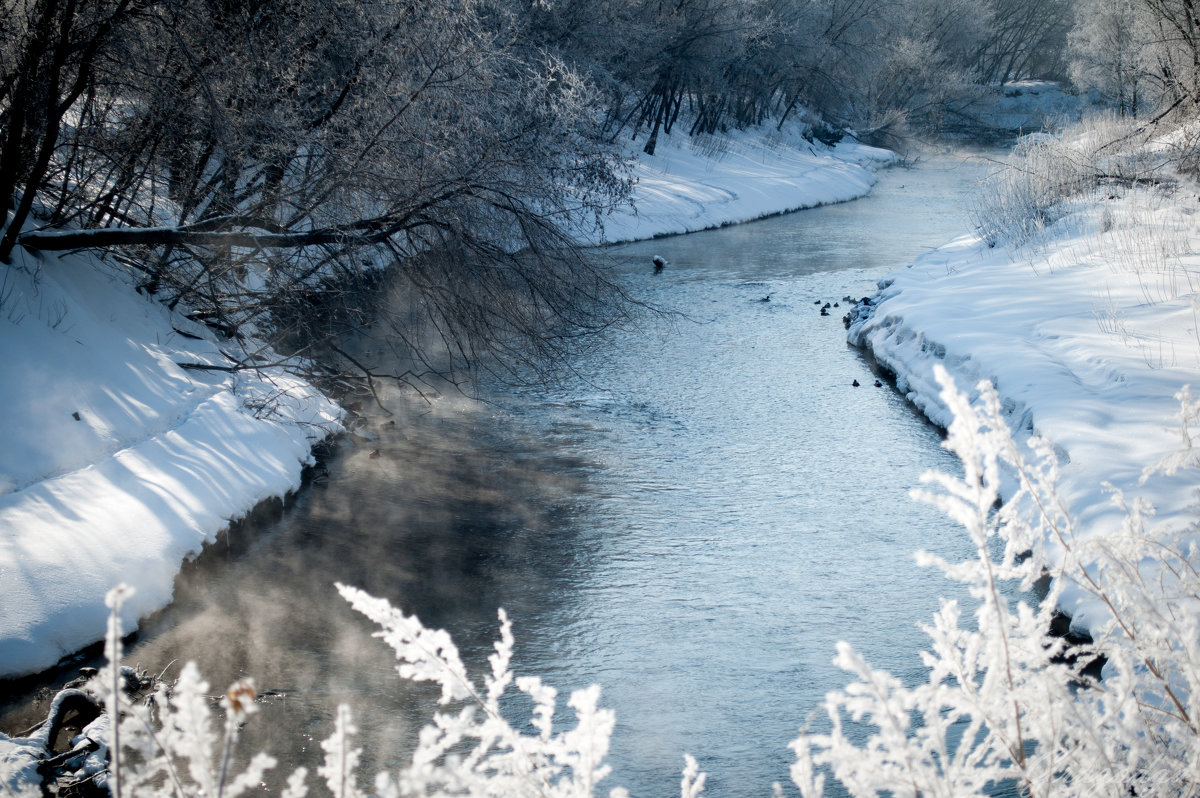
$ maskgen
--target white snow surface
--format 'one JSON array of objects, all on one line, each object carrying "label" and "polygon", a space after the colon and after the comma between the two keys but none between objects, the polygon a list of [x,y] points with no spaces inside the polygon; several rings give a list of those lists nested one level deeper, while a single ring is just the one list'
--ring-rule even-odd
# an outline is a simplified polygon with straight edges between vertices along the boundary
[{"label": "white snow surface", "polygon": [[[229,524],[263,500],[297,488],[314,443],[340,428],[340,410],[311,386],[276,369],[265,375],[184,370],[179,363],[229,364],[218,342],[203,328],[137,294],[124,277],[88,255],[28,256],[17,250],[12,267],[0,264],[0,418],[5,419],[0,452],[0,678],[36,672],[102,637],[106,625],[105,592],[122,581],[137,589],[127,604],[127,622],[169,604],[177,569]],[[876,181],[871,168],[891,160],[891,153],[850,142],[832,148],[778,135],[736,134],[705,153],[678,133],[661,137],[656,157],[640,156],[635,166],[637,210],[613,216],[605,240],[612,242],[695,230],[863,196]]]},{"label": "white snow surface", "polygon": [[[1196,492],[1194,475],[1184,471],[1138,484],[1144,472],[1183,448],[1176,395],[1186,385],[1200,394],[1200,262],[1195,199],[1175,201],[1140,190],[1117,198],[1098,197],[1083,203],[1031,245],[989,247],[976,236],[963,236],[883,278],[873,314],[850,325],[850,343],[867,347],[882,364],[896,374],[899,389],[932,420],[945,427],[950,421],[934,379],[934,365],[943,364],[962,390],[972,391],[981,379],[994,382],[1019,438],[1034,433],[1048,439],[1061,458],[1061,491],[1083,537],[1116,533],[1124,518],[1105,482],[1124,492],[1129,500],[1141,496],[1158,508],[1154,522],[1161,534],[1185,529],[1195,520]],[[1077,629],[1092,630],[1107,617],[1104,608],[1084,600],[1078,588],[1069,588],[1061,603]]]},{"label": "white snow surface", "polygon": [[[30,257],[18,250],[11,266],[0,265],[0,418],[4,419],[0,456],[0,677],[38,671],[103,636],[107,614],[103,596],[121,581],[137,590],[129,603],[132,617],[140,617],[169,603],[180,564],[260,501],[296,488],[314,443],[339,428],[340,409],[305,382],[280,372],[231,374],[182,369],[180,363],[229,364],[218,343],[205,329],[137,294],[121,275],[87,255]],[[176,329],[203,337],[198,340],[181,335]]]},{"label": "white snow surface", "polygon": [[645,133],[631,145],[631,155],[636,155],[634,206],[608,217],[600,243],[616,243],[701,230],[756,219],[775,214],[855,199],[868,193],[876,181],[874,169],[897,159],[894,153],[846,139],[831,147],[806,141],[790,126],[783,132],[738,132],[718,138],[704,137],[689,138],[677,130],[671,135],[660,134],[654,156],[642,154]]}]

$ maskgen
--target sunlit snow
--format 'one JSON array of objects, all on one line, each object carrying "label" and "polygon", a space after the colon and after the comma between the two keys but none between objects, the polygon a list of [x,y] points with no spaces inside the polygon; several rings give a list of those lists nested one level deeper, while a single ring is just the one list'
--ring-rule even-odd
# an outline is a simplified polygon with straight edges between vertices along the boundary
[{"label": "sunlit snow", "polygon": [[[123,581],[138,588],[129,613],[136,618],[168,603],[174,576],[182,561],[260,501],[295,488],[315,440],[338,428],[339,410],[310,386],[287,374],[224,373],[182,369],[180,363],[226,362],[217,342],[202,328],[135,293],[120,275],[86,255],[30,257],[19,251],[0,281],[0,412],[5,421],[0,470],[0,677],[42,669],[102,636],[107,614],[103,597],[112,586]],[[276,399],[264,407],[261,401],[268,394]]]},{"label": "sunlit snow", "polygon": [[[1089,536],[1118,532],[1124,517],[1106,484],[1152,502],[1163,529],[1181,527],[1193,522],[1196,497],[1194,475],[1159,476],[1142,487],[1142,473],[1182,448],[1177,393],[1186,386],[1200,389],[1200,320],[1196,298],[1200,283],[1200,257],[1191,254],[1193,208],[1147,191],[1085,204],[1026,245],[990,247],[976,236],[963,236],[882,279],[881,301],[868,319],[851,326],[850,341],[868,347],[882,364],[897,373],[897,387],[929,417],[944,426],[950,421],[938,397],[933,366],[943,363],[964,391],[987,379],[995,383],[1017,434],[1035,433],[1049,439],[1062,461],[1062,493],[1080,531]],[[1089,629],[1106,617],[1099,606],[1072,606],[1078,595],[1069,591],[1064,602],[1078,628]]]}]

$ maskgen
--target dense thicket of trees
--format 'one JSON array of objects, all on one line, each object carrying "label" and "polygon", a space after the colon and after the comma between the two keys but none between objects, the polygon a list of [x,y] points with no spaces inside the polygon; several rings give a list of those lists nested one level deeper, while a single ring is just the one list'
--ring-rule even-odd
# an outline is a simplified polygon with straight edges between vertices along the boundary
[{"label": "dense thicket of trees", "polygon": [[1169,113],[1189,119],[1195,118],[1200,108],[1200,7],[1190,0],[1078,0],[1074,27],[1070,35],[1071,75],[1078,87],[1099,91],[1125,115],[1152,117],[1161,117]]},{"label": "dense thicket of trees", "polygon": [[974,80],[995,4],[986,0],[900,0],[737,0],[633,0],[566,0],[539,7],[532,25],[541,41],[549,42],[606,94],[604,129],[611,134],[631,133],[652,153],[659,134],[682,120],[688,133],[713,133],[723,129],[806,118],[820,135],[824,129],[850,127],[864,134],[890,127],[910,115],[925,123],[949,89]]},{"label": "dense thicket of trees", "polygon": [[356,318],[344,288],[378,282],[371,275],[389,264],[438,341],[442,364],[475,365],[488,350],[558,355],[582,332],[602,329],[622,316],[621,292],[575,250],[574,238],[628,198],[627,141],[652,154],[662,133],[710,134],[755,124],[801,124],[813,136],[834,141],[846,129],[883,142],[911,127],[932,127],[970,84],[1066,75],[1068,29],[1071,73],[1081,85],[1098,87],[1130,114],[1166,103],[1195,105],[1200,96],[1199,26],[1188,0],[439,0],[280,0],[0,0],[0,204],[11,220],[0,237],[0,261],[9,262],[16,247],[38,250],[90,247],[106,250],[142,273],[142,287],[232,335],[249,321],[289,327],[293,346],[298,322]]},{"label": "dense thicket of trees", "polygon": [[[573,247],[569,232],[590,226],[629,191],[623,163],[598,135],[594,90],[547,49],[527,45],[522,10],[502,1],[376,2],[309,0],[263,3],[234,0],[6,0],[0,12],[0,197],[14,215],[0,246],[0,260],[9,261],[14,245],[45,249],[102,247],[119,250],[127,263],[143,272],[143,287],[233,335],[242,324],[352,317],[334,312],[362,302],[360,289],[380,266],[396,264],[426,323],[437,330],[442,368],[476,363],[477,347],[555,355],[580,332],[605,328],[621,311],[619,291]],[[44,232],[21,232],[31,217]]]}]

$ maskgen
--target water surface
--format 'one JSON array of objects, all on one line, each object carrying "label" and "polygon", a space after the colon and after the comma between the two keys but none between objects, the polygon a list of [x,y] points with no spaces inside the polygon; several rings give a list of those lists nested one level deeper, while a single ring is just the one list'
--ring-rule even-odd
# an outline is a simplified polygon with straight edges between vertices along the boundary
[{"label": "water surface", "polygon": [[[920,630],[950,586],[936,573],[916,568],[911,555],[922,547],[953,558],[970,554],[964,537],[945,518],[907,498],[923,471],[955,468],[933,429],[844,342],[844,297],[869,295],[879,276],[969,228],[965,210],[973,184],[994,165],[959,152],[925,158],[915,169],[888,169],[867,199],[714,231],[624,246],[608,252],[633,294],[674,312],[650,319],[574,365],[576,376],[555,390],[492,390],[485,404],[454,397],[423,401],[392,396],[393,417],[371,413],[365,438],[341,441],[324,474],[276,520],[240,531],[179,578],[175,604],[145,624],[128,659],[171,675],[181,660],[194,659],[217,686],[251,674],[260,688],[277,691],[248,729],[247,744],[267,748],[291,766],[314,765],[337,703],[350,702],[359,718],[368,769],[399,766],[433,705],[433,692],[399,683],[389,653],[333,591],[335,580],[358,585],[450,631],[478,673],[495,633],[497,607],[506,607],[517,629],[516,668],[567,691],[598,682],[618,718],[608,787],[624,785],[636,796],[676,795],[683,753],[693,753],[710,776],[707,795],[768,796],[772,782],[787,782],[788,742],[828,691],[845,683],[831,663],[837,640],[849,640],[873,661],[911,680],[920,677]],[[3,720],[7,732],[45,710],[21,700]],[[651,256],[667,258],[666,270],[654,275]]]}]

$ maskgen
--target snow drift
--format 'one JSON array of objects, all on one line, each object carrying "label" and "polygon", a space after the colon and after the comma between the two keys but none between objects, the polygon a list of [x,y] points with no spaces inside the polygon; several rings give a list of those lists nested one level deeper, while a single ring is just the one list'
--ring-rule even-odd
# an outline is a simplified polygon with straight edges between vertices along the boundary
[{"label": "snow drift", "polygon": [[125,581],[138,589],[130,608],[138,617],[163,606],[171,599],[174,574],[183,561],[262,500],[296,488],[314,443],[339,428],[340,409],[308,384],[278,370],[229,373],[185,368],[181,365],[230,365],[219,342],[204,328],[135,293],[122,276],[88,255],[32,257],[20,252],[0,272],[0,415],[5,421],[0,458],[0,677],[39,670],[101,637],[107,615],[103,596],[113,585]]}]

